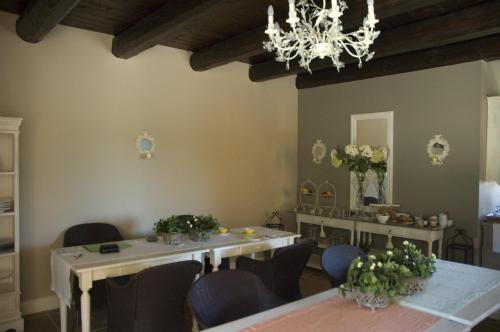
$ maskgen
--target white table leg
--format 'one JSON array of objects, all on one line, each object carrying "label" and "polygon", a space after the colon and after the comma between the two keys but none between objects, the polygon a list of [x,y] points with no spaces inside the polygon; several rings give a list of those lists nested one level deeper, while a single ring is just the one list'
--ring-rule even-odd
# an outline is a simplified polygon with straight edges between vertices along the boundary
[{"label": "white table leg", "polygon": [[428,256],[431,257],[432,253],[433,242],[434,241],[430,240],[428,242]]},{"label": "white table leg", "polygon": [[361,231],[357,231],[357,246],[360,247],[361,243]]},{"label": "white table leg", "polygon": [[301,234],[301,222],[297,222],[297,234]]},{"label": "white table leg", "polygon": [[354,245],[354,231],[352,228],[350,231],[350,244],[353,245]]},{"label": "white table leg", "polygon": [[67,332],[67,307],[63,300],[61,298],[60,303],[60,320],[61,332]]},{"label": "white table leg", "polygon": [[91,332],[91,306],[89,290],[92,288],[92,277],[90,272],[86,272],[88,273],[83,273],[79,275],[79,285],[82,292],[81,299],[81,320],[82,332]]},{"label": "white table leg", "polygon": [[218,267],[221,263],[222,259],[221,254],[220,252],[216,250],[212,250],[210,254],[210,262],[213,267],[213,272],[214,272],[218,271]]}]

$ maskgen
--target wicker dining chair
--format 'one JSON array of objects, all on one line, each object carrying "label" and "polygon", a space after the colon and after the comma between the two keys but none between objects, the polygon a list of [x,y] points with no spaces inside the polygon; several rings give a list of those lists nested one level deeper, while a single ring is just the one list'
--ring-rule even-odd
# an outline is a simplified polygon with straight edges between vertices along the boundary
[{"label": "wicker dining chair", "polygon": [[[115,242],[124,240],[119,231],[114,225],[103,223],[86,223],[84,224],[79,224],[71,227],[65,231],[63,242],[63,246],[66,247],[81,246],[90,244]],[[95,281],[89,293],[91,296],[91,304],[92,308],[99,308],[106,305],[105,281]],[[77,325],[79,322],[78,314],[80,310],[80,301],[81,291],[79,287],[79,281],[77,276],[73,276],[73,284],[72,295],[73,303],[76,309],[77,317]]]},{"label": "wicker dining chair", "polygon": [[280,297],[288,301],[294,301],[302,298],[300,287],[300,278],[305,267],[313,252],[316,242],[312,239],[307,239],[298,242],[290,246],[278,249],[270,260],[266,261],[261,261],[242,256],[238,257],[236,263],[237,270],[243,270],[251,272],[259,276],[267,287]]},{"label": "wicker dining chair", "polygon": [[200,327],[204,329],[213,327],[248,316],[285,304],[287,302],[280,298],[267,288],[259,277],[247,271],[235,270],[229,270],[225,271],[220,271],[205,275],[195,282],[191,290],[191,305],[192,311]]},{"label": "wicker dining chair", "polygon": [[133,276],[127,284],[123,285],[112,279],[106,279],[108,306],[108,332],[162,332],[166,331],[183,332],[187,330],[190,318],[186,314],[186,301],[189,290],[196,276],[202,269],[202,264],[197,261],[183,261],[149,268]]}]

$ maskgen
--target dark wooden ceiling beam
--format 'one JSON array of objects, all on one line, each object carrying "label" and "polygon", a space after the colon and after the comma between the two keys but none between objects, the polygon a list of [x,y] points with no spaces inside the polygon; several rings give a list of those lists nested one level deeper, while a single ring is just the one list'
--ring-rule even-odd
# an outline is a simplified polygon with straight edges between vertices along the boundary
[{"label": "dark wooden ceiling beam", "polygon": [[[265,25],[258,28],[207,47],[194,52],[190,59],[190,63],[193,70],[198,71],[202,71],[214,68],[231,62],[249,58],[264,53],[263,42],[266,38],[264,33]],[[429,7],[434,6],[451,3],[450,0],[421,0],[417,1],[399,0],[375,1],[377,15],[381,20]],[[353,0],[348,3],[350,8],[347,10],[343,19],[344,27],[347,30],[352,29],[360,25],[366,13],[366,0]],[[454,0],[453,6],[471,2],[471,0],[460,1]],[[263,13],[263,22],[266,18],[265,13]]]},{"label": "dark wooden ceiling beam", "polygon": [[36,43],[42,40],[58,23],[62,21],[67,14],[81,1],[79,0],[54,0],[50,1],[42,0],[31,0],[23,11],[18,20],[16,26],[16,30],[19,37],[28,42]]},{"label": "dark wooden ceiling beam", "polygon": [[142,19],[127,29],[120,33],[113,39],[112,50],[113,54],[119,58],[128,59],[160,43],[167,38],[170,32],[181,25],[188,22],[195,17],[202,14],[206,10],[223,2],[220,0],[170,0],[157,11]]},{"label": "dark wooden ceiling beam", "polygon": [[[384,31],[374,45],[375,58],[379,58],[399,54],[440,46],[490,35],[500,33],[500,1],[491,1],[437,17],[401,26]],[[254,65],[250,69],[249,76],[252,81],[262,81],[305,72],[297,63],[290,63],[290,70],[286,71],[285,64],[274,61],[269,61],[264,63]],[[311,70],[316,71],[331,68],[331,62],[327,60],[317,60],[311,63]],[[353,62],[354,58],[347,58],[343,60],[348,64]]]},{"label": "dark wooden ceiling beam", "polygon": [[354,64],[348,65],[339,73],[335,69],[331,69],[315,72],[312,74],[306,73],[298,75],[296,79],[296,88],[303,89],[327,85],[337,84],[354,81],[415,71],[456,64],[479,60],[492,60],[500,58],[500,34],[490,36],[481,38],[434,48],[398,55],[378,59],[366,64],[361,70]]}]

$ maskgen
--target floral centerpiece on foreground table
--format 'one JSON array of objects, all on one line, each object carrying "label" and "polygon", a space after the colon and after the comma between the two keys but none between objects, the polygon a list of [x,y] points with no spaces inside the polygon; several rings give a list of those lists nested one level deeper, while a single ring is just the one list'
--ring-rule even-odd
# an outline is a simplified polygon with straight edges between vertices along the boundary
[{"label": "floral centerpiece on foreground table", "polygon": [[162,219],[154,225],[154,229],[157,234],[162,234],[165,244],[176,245],[180,244],[179,241],[164,240],[174,237],[178,239],[177,234],[180,234],[180,242],[182,242],[182,234],[186,234],[189,235],[190,239],[197,242],[201,241],[205,241],[209,239],[211,233],[219,228],[220,225],[215,217],[211,215],[184,215],[178,216],[174,215],[165,220]]},{"label": "floral centerpiece on foreground table", "polygon": [[423,291],[429,279],[435,271],[435,261],[436,257],[433,253],[431,257],[424,256],[420,250],[413,244],[405,240],[401,249],[394,250],[394,260],[399,264],[408,268],[412,275],[403,279],[407,290],[407,295],[413,295]]},{"label": "floral centerpiece on foreground table", "polygon": [[[352,262],[348,271],[347,282],[340,286],[341,293],[345,296],[348,291],[353,293],[359,305],[365,306],[374,309],[387,307],[391,298],[400,295],[412,295],[423,290],[427,279],[431,277],[435,270],[435,257],[427,258],[417,249],[415,245],[405,241],[402,249],[389,250],[383,253],[375,255],[369,255],[366,260],[359,257]],[[413,278],[419,278],[425,282],[422,287],[415,287]]]}]

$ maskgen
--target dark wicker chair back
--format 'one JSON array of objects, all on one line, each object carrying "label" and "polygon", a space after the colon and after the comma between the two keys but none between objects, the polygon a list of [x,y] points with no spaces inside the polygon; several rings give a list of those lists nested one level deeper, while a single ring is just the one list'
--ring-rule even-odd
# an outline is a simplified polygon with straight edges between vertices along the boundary
[{"label": "dark wicker chair back", "polygon": [[355,258],[360,257],[366,260],[366,254],[360,249],[351,245],[334,245],[327,248],[323,253],[321,259],[321,264],[324,271],[328,274],[332,287],[338,287],[346,281],[349,268],[351,263]]},{"label": "dark wicker chair back", "polygon": [[211,273],[200,278],[193,286],[191,292],[191,306],[196,319],[201,328],[206,329],[261,312],[285,304],[284,300],[278,297],[265,286],[259,277],[249,272],[236,270],[230,270]]},{"label": "dark wicker chair back", "polygon": [[120,285],[112,279],[107,279],[108,315],[108,332],[161,332],[166,331],[181,332],[187,330],[190,318],[185,315],[186,299],[190,288],[196,276],[202,269],[202,263],[195,261],[184,261],[150,268],[137,274],[125,285]]},{"label": "dark wicker chair back", "polygon": [[84,224],[81,224],[70,227],[65,233],[63,246],[67,247],[85,245],[89,244],[122,241],[123,239],[120,233],[116,227],[112,225],[104,223],[88,223]]},{"label": "dark wicker chair back", "polygon": [[296,244],[286,247],[277,250],[271,260],[263,262],[255,260],[242,256],[237,259],[236,265],[237,269],[248,271],[253,273],[259,276],[267,287],[280,297],[288,301],[294,301],[302,298],[300,287],[300,277],[314,249],[316,242],[311,239],[308,239],[297,242]]}]

